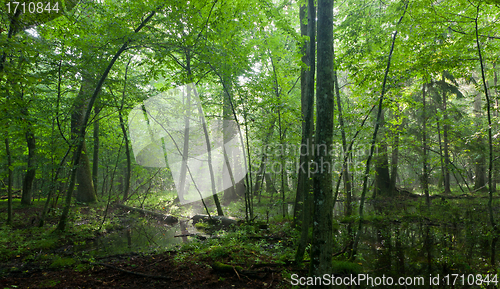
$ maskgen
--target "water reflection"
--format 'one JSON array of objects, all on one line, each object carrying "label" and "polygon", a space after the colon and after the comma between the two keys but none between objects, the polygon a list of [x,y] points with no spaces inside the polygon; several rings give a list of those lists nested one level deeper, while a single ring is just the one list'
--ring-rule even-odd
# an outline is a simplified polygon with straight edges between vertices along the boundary
[{"label": "water reflection", "polygon": [[82,251],[86,251],[96,257],[101,257],[111,255],[124,254],[134,252],[148,252],[164,250],[182,242],[188,242],[189,240],[186,236],[179,238],[173,237],[180,234],[187,235],[191,233],[196,233],[196,229],[186,221],[182,221],[172,226],[153,221],[147,222],[138,221],[130,225],[125,229],[111,232],[100,236],[96,238],[90,243],[78,249]]},{"label": "water reflection", "polygon": [[[377,275],[396,276],[421,276],[455,274],[471,274],[486,273],[488,269],[486,265],[490,263],[491,255],[495,253],[496,242],[490,238],[491,229],[487,221],[486,206],[456,201],[445,201],[433,205],[432,212],[427,213],[426,208],[418,205],[415,201],[402,204],[395,202],[391,204],[370,202],[365,203],[365,216],[368,216],[361,232],[358,253],[365,270]],[[347,232],[349,223],[343,222],[337,234],[337,238],[343,245],[348,242]],[[335,205],[334,214],[338,220],[344,217],[344,205],[341,201]],[[456,288],[470,288],[457,286]]]}]

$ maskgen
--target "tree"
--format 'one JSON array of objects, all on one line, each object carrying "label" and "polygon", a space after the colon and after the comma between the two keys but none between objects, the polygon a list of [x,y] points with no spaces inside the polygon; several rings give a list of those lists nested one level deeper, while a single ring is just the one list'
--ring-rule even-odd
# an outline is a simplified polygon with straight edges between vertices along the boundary
[{"label": "tree", "polygon": [[[297,189],[294,212],[294,224],[301,224],[301,236],[295,259],[296,264],[302,260],[307,245],[312,212],[312,195],[310,191],[311,186],[309,165],[311,157],[310,154],[314,147],[313,143],[314,121],[313,117],[314,93],[315,60],[316,8],[313,0],[309,0],[307,4],[300,7],[301,34],[309,38],[303,45],[303,61],[307,68],[302,68],[301,73],[301,99],[302,121],[302,137],[300,150],[299,167]],[[304,23],[307,18],[307,24]]]},{"label": "tree", "polygon": [[97,201],[97,197],[92,178],[92,174],[86,144],[85,138],[77,139],[85,135],[86,123],[84,125],[84,119],[87,108],[94,85],[90,77],[87,72],[83,72],[84,74],[80,90],[74,101],[72,110],[73,110],[71,117],[71,142],[74,143],[82,142],[82,152],[77,170],[77,185],[76,201],[87,203],[92,203]]},{"label": "tree", "polygon": [[313,203],[313,237],[311,251],[310,276],[323,276],[323,274],[331,274],[332,262],[333,230],[332,226],[333,218],[332,157],[329,151],[333,143],[333,116],[334,106],[333,83],[332,84],[333,75],[333,0],[319,0],[318,3],[317,64],[316,99],[316,119],[315,156],[314,160],[317,170],[313,177],[313,190],[314,194]]},{"label": "tree", "polygon": [[[87,125],[93,105],[105,81],[114,64],[132,41],[129,37],[126,41],[125,41],[114,55],[98,81],[91,97],[88,102],[86,111],[82,116],[81,127],[85,127]],[[77,170],[73,169],[71,174],[69,187],[66,193],[65,201],[65,205],[57,227],[57,231],[64,231],[67,223],[72,196],[76,180],[76,174]],[[72,163],[73,168],[75,168],[79,165],[81,156],[85,145],[85,129],[79,129],[77,132],[77,141],[78,139],[76,150],[74,151]],[[148,14],[146,18],[143,19],[136,29],[134,29],[133,34],[139,33],[144,26],[152,19],[161,6],[160,6]]]}]

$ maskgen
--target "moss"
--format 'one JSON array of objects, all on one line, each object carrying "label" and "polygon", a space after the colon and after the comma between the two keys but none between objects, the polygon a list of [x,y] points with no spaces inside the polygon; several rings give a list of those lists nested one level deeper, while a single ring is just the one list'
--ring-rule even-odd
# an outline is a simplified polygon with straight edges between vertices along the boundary
[{"label": "moss", "polygon": [[223,272],[227,273],[230,272],[234,272],[234,268],[235,269],[238,271],[243,271],[243,268],[240,266],[234,266],[226,264],[221,263],[216,261],[211,266],[213,270],[219,272]]},{"label": "moss", "polygon": [[201,222],[199,222],[195,224],[195,228],[200,229],[208,229],[210,227],[207,223]]},{"label": "moss", "polygon": [[73,265],[76,261],[72,258],[64,258],[56,257],[52,262],[50,266],[52,268],[60,268]]}]

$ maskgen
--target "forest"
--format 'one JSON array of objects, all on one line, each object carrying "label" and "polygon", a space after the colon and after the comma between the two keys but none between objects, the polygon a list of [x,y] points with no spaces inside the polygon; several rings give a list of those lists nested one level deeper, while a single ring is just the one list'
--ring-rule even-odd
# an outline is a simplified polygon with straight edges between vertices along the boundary
[{"label": "forest", "polygon": [[498,288],[500,261],[500,187],[500,87],[496,62],[500,59],[500,0],[149,0],[141,1],[95,0],[19,1],[1,0],[0,15],[0,284],[3,288],[334,288]]}]

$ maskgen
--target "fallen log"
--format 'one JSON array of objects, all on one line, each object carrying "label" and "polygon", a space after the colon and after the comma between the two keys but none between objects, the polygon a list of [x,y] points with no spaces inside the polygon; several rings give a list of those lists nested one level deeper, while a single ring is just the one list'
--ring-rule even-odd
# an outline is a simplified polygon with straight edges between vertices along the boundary
[{"label": "fallen log", "polygon": [[205,222],[209,223],[212,222],[216,224],[219,224],[225,227],[229,227],[231,225],[235,225],[239,222],[237,220],[231,217],[219,216],[211,216],[211,218],[207,215],[196,215],[191,218],[193,221],[193,225],[194,225],[199,222]]},{"label": "fallen log", "polygon": [[165,221],[166,223],[170,223],[170,224],[178,222],[178,218],[173,216],[163,214],[152,211],[142,209],[128,206],[121,204],[117,204],[117,206],[121,208],[126,210],[138,212],[142,214],[143,215],[149,215],[161,220]]},{"label": "fallen log", "polygon": [[206,237],[198,234],[192,233],[188,233],[186,234],[176,235],[173,237],[194,237],[200,240],[205,240],[208,238]]}]

